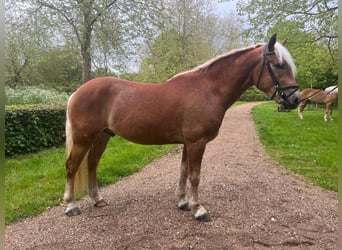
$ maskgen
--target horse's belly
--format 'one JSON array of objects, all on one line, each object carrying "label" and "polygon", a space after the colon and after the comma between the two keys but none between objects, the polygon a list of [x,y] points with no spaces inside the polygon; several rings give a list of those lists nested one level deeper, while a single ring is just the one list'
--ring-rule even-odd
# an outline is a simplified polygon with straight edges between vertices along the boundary
[{"label": "horse's belly", "polygon": [[112,124],[111,128],[115,134],[120,136],[130,141],[141,144],[170,144],[181,143],[183,142],[183,138],[181,129],[181,125],[175,123],[170,120],[157,119],[139,119],[139,117],[130,117],[132,118],[126,117],[127,118],[116,122]]},{"label": "horse's belly", "polygon": [[175,144],[182,143],[183,143],[183,139],[181,135],[178,133],[173,132],[164,130],[163,129],[141,128],[130,128],[132,129],[126,128],[128,129],[122,130],[117,131],[114,133],[126,139],[135,143],[149,145]]},{"label": "horse's belly", "polygon": [[182,144],[188,141],[206,140],[209,141],[216,137],[221,123],[219,119],[215,120],[207,120],[203,118],[199,120],[190,122],[184,122],[184,120],[177,120],[176,118],[160,119],[134,119],[130,120],[130,119],[119,122],[111,127],[114,133],[128,140],[136,143],[149,145],[150,144],[155,144],[159,145],[164,144]]}]

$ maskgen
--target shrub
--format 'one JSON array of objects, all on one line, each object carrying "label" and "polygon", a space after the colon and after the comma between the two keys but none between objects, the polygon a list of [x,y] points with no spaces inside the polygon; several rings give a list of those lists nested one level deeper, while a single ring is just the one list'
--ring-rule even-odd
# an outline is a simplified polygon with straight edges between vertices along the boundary
[{"label": "shrub", "polygon": [[254,87],[251,87],[243,93],[239,99],[241,101],[263,101],[267,100],[267,98],[265,94],[261,91]]},{"label": "shrub", "polygon": [[6,95],[6,105],[19,105],[30,104],[49,103],[53,103],[66,102],[69,96],[65,93],[62,93],[56,90],[52,89],[46,89],[36,86],[26,86],[24,87],[19,87],[14,89],[9,87],[5,87]]},{"label": "shrub", "polygon": [[13,156],[26,153],[33,153],[44,148],[47,148],[61,146],[65,140],[65,116],[66,104],[64,104],[26,105],[5,106],[5,156]]}]

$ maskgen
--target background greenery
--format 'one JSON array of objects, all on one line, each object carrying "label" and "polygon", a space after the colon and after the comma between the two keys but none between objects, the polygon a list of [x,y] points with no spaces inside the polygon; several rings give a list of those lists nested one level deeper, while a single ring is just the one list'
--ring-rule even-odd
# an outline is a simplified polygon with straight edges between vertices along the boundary
[{"label": "background greenery", "polygon": [[80,1],[68,0],[64,1],[36,0],[6,0],[5,48],[6,62],[6,85],[12,88],[30,85],[39,85],[70,92],[82,83],[94,76],[103,75],[114,75],[131,80],[150,82],[164,81],[177,73],[188,70],[218,55],[233,49],[256,43],[265,42],[273,33],[277,33],[280,40],[288,38],[287,46],[293,57],[298,69],[297,77],[301,88],[312,87],[322,88],[337,83],[337,20],[338,6],[336,0],[317,1],[301,0],[277,2],[265,1],[237,0],[237,13],[233,10],[223,13],[220,9],[227,0],[210,1],[206,0],[152,0],[140,1],[94,0]]},{"label": "background greenery", "polygon": [[277,113],[277,106],[273,103],[268,103],[263,105],[257,106],[253,109],[253,115],[260,138],[265,147],[268,154],[280,164],[296,173],[305,177],[315,184],[330,190],[337,192],[338,188],[337,142],[338,120],[338,111],[334,110],[333,115],[334,121],[323,122],[324,108],[319,109],[307,107],[304,111],[304,119],[300,120],[296,111]]},{"label": "background greenery", "polygon": [[65,129],[66,107],[65,102],[61,104],[39,104],[25,105],[7,106],[5,109],[5,156],[14,156],[20,154],[36,152],[44,148],[58,147],[64,144],[65,140]]}]

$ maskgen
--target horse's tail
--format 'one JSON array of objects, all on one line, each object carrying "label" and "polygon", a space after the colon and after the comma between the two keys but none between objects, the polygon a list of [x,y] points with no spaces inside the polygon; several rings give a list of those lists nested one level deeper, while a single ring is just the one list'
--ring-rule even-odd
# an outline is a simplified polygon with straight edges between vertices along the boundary
[{"label": "horse's tail", "polygon": [[[75,176],[74,183],[74,193],[76,194],[80,193],[85,190],[86,190],[87,186],[88,168],[88,160],[87,162],[88,157],[88,153],[87,153],[79,166]],[[66,151],[67,159],[69,158],[71,151],[73,147],[72,128],[68,114],[68,110],[67,108],[66,115]]]}]

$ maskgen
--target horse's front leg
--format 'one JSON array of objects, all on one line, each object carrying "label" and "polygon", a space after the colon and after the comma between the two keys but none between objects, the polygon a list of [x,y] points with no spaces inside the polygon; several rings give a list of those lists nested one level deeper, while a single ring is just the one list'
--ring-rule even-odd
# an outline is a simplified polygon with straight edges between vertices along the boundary
[{"label": "horse's front leg", "polygon": [[303,119],[303,111],[305,106],[300,104],[297,109],[298,109],[298,115],[300,119]]},{"label": "horse's front leg", "polygon": [[202,158],[205,150],[206,143],[192,143],[194,144],[187,145],[188,163],[189,164],[188,169],[189,180],[191,185],[190,188],[190,208],[194,211],[194,215],[196,219],[203,222],[207,222],[211,220],[209,215],[207,211],[199,202],[198,192],[198,188],[200,180],[200,175]]},{"label": "horse's front leg", "polygon": [[178,201],[178,208],[185,211],[191,211],[188,200],[186,198],[186,186],[188,175],[188,162],[186,145],[184,144],[182,156],[181,166],[180,173],[180,177],[176,191],[176,197]]}]

